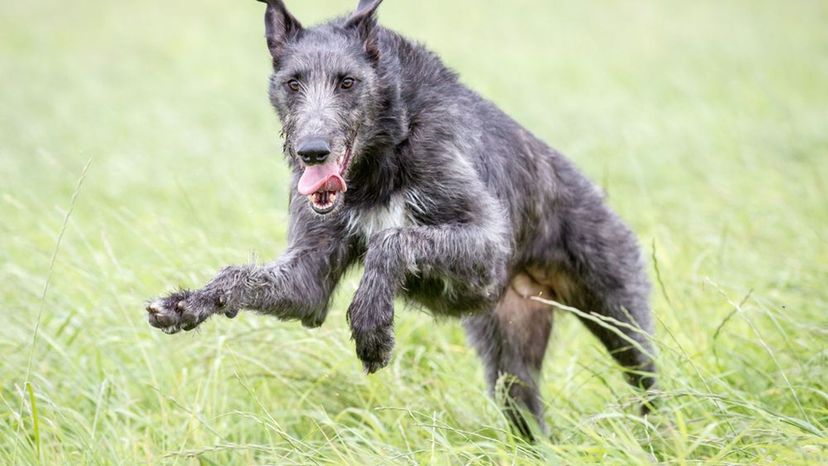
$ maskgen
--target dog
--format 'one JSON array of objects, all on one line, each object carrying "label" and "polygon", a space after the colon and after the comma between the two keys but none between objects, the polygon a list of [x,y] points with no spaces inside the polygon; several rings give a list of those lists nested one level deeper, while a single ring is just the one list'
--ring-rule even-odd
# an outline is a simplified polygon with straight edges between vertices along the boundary
[{"label": "dog", "polygon": [[460,317],[472,345],[484,362],[486,378],[493,395],[499,380],[509,380],[503,407],[513,427],[529,439],[536,429],[546,432],[537,381],[554,321],[552,307],[533,298],[540,297],[578,308],[583,322],[625,369],[629,382],[645,390],[653,388],[655,373],[649,284],[637,240],[629,228],[605,205],[602,192],[569,161],[491,103],[459,82],[458,76],[427,49],[378,24],[375,14],[382,0],[361,0],[353,13],[312,28],[304,28],[280,0],[265,0],[265,36],[273,67],[268,96],[282,124],[285,156],[292,171],[287,250],[279,259],[264,265],[227,266],[202,289],[176,291],[147,305],[149,324],[170,334],[195,328],[215,313],[234,317],[239,310],[252,310],[317,328],[325,321],[333,291],[346,270],[361,263],[365,270],[346,314],[357,354],[368,374],[387,366],[394,344],[394,300],[399,296],[438,315]]}]

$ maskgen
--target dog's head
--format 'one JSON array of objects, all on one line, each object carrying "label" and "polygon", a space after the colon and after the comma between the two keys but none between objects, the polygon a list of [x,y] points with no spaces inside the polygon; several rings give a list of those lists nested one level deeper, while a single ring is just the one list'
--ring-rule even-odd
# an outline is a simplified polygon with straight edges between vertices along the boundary
[{"label": "dog's head", "polygon": [[261,0],[266,3],[265,22],[267,45],[273,60],[274,71],[270,83],[270,99],[282,122],[286,154],[301,172],[297,188],[301,195],[307,196],[314,211],[320,214],[330,213],[339,205],[348,188],[349,170],[360,156],[360,148],[370,137],[371,127],[380,109],[381,102],[377,71],[380,58],[377,42],[376,10],[382,0],[361,0],[357,8],[349,17],[313,28],[303,28],[299,21],[287,10],[282,0]]}]

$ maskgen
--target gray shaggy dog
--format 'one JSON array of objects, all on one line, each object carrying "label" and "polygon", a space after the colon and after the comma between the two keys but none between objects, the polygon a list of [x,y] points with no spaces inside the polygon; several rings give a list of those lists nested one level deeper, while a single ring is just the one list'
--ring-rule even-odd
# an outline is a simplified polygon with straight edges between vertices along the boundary
[{"label": "gray shaggy dog", "polygon": [[[600,317],[582,320],[623,367],[631,384],[647,389],[654,384],[653,348],[648,335],[652,331],[648,282],[635,236],[604,203],[601,192],[566,159],[492,104],[459,82],[456,74],[425,48],[377,24],[375,14],[381,0],[362,0],[351,15],[305,29],[280,0],[268,0],[265,15],[266,41],[274,65],[268,95],[283,125],[284,151],[292,171],[288,251],[267,265],[228,266],[202,289],[176,291],[147,305],[149,323],[169,334],[192,329],[216,313],[234,317],[240,309],[252,310],[315,328],[325,321],[332,293],[346,270],[361,263],[365,270],[347,314],[357,354],[369,374],[387,365],[394,345],[394,302],[397,295],[438,315],[462,317],[469,338],[485,364],[486,378],[492,390],[504,379],[505,411],[519,433],[530,439],[537,427],[544,431],[543,406],[538,390],[538,378],[552,326],[551,307],[530,298],[542,296]],[[532,413],[536,426],[522,412]]]}]

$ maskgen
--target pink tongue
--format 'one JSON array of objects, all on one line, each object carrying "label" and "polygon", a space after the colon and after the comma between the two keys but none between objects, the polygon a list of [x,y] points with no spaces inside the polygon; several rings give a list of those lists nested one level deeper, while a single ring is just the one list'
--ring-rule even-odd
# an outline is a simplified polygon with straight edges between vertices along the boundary
[{"label": "pink tongue", "polygon": [[306,167],[298,183],[297,189],[301,195],[308,195],[322,191],[326,191],[343,192],[347,191],[347,186],[344,180],[339,173],[340,166],[335,160],[331,160],[321,165],[314,165]]}]

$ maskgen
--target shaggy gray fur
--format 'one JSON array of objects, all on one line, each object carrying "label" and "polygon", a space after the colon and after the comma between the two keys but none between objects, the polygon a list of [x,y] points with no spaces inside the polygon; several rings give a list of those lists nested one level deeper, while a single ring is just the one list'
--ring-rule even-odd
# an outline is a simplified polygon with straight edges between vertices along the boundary
[{"label": "shaggy gray fur", "polygon": [[[362,0],[354,13],[313,28],[303,28],[279,0],[268,0],[265,17],[266,39],[274,64],[269,97],[282,122],[287,160],[293,170],[288,249],[280,259],[265,265],[228,266],[202,289],[177,291],[148,305],[149,323],[169,333],[193,329],[213,314],[235,315],[242,308],[317,327],[325,320],[332,294],[345,270],[362,263],[365,271],[347,313],[357,354],[369,374],[388,364],[394,342],[394,300],[398,295],[439,315],[462,316],[471,342],[484,361],[488,382],[493,391],[498,380],[506,380],[506,412],[522,435],[531,436],[531,427],[520,411],[529,410],[543,429],[543,407],[538,392],[538,377],[552,324],[552,309],[529,298],[535,296],[547,297],[622,323],[615,331],[588,319],[583,321],[627,371],[631,383],[648,389],[654,382],[653,349],[647,335],[653,330],[648,302],[649,287],[635,236],[603,202],[602,194],[570,162],[468,87],[430,51],[375,23],[375,12],[381,0]],[[309,141],[351,161],[342,163],[348,192],[340,192],[331,211],[323,214],[295,190],[300,177],[311,161],[299,147]]]}]

